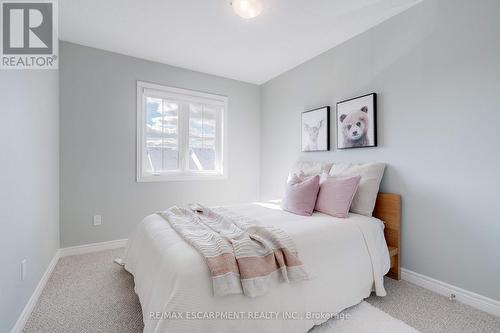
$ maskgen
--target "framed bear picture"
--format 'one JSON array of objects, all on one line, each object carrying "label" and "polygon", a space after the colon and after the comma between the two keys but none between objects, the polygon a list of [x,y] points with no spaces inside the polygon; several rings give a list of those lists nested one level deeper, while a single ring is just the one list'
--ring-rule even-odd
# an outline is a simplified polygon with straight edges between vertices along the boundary
[{"label": "framed bear picture", "polygon": [[330,109],[329,105],[324,107],[304,112],[302,114],[302,152],[329,151],[329,141],[330,129],[329,125]]},{"label": "framed bear picture", "polygon": [[336,109],[337,113],[337,148],[341,149],[371,147],[377,147],[376,116],[376,93],[371,94],[365,95],[342,101],[337,103]]}]

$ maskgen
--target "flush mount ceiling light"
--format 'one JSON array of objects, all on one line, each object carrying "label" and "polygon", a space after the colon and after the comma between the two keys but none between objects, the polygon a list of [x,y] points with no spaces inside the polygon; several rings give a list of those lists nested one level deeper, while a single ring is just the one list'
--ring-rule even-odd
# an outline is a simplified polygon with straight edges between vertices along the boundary
[{"label": "flush mount ceiling light", "polygon": [[262,0],[232,0],[230,3],[235,13],[241,17],[246,19],[250,19],[255,17],[261,14],[263,7]]}]

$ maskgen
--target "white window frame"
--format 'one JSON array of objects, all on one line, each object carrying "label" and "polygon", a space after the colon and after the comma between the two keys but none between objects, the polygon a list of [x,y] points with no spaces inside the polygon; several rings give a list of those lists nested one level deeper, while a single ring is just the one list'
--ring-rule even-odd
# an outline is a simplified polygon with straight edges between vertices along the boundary
[{"label": "white window frame", "polygon": [[[206,180],[227,179],[227,129],[228,97],[214,94],[173,87],[140,81],[137,81],[137,173],[136,178],[137,182],[176,181],[199,180]],[[185,112],[179,112],[179,129],[178,133],[179,151],[179,162],[180,170],[166,171],[156,174],[146,171],[143,163],[146,152],[146,97],[152,97],[189,102],[198,102],[221,106],[223,109],[217,121],[216,148],[216,159],[217,171],[194,171],[188,169],[189,161],[188,151],[189,147],[186,141],[189,137],[189,115]]]}]

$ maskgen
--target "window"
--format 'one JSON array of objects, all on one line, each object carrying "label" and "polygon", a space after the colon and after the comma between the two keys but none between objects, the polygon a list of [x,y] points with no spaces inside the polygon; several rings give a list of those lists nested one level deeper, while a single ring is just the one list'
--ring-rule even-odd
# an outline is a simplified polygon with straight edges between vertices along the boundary
[{"label": "window", "polygon": [[223,178],[227,172],[224,158],[225,146],[224,136],[225,118],[227,111],[227,97],[183,89],[163,86],[138,81],[137,86],[138,147],[137,152],[137,181],[159,181],[208,179]]}]

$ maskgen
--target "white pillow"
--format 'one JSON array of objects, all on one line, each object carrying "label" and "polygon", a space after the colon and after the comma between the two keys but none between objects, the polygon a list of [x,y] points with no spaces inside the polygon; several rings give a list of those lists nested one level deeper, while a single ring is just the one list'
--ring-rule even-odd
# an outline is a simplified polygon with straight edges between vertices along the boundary
[{"label": "white pillow", "polygon": [[376,201],[380,185],[381,180],[383,176],[385,168],[385,163],[379,163],[355,164],[349,163],[339,163],[333,165],[330,171],[330,176],[362,176],[356,193],[352,202],[350,211],[356,213],[367,216],[372,216]]},{"label": "white pillow", "polygon": [[319,162],[305,161],[299,161],[293,166],[288,178],[289,180],[293,174],[298,174],[302,171],[305,177],[320,175],[324,172],[328,173],[334,163]]}]

